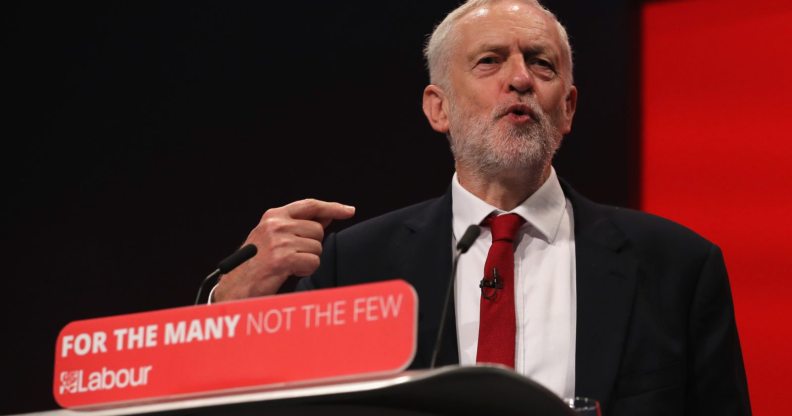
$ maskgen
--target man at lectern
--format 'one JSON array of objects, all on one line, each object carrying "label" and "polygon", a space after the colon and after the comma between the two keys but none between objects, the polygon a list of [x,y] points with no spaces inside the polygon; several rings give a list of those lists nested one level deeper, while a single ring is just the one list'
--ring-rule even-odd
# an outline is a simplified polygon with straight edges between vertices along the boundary
[{"label": "man at lectern", "polygon": [[431,82],[423,92],[423,110],[433,130],[447,135],[457,168],[447,192],[442,196],[361,223],[325,238],[324,229],[332,220],[351,218],[355,208],[337,203],[307,199],[267,211],[245,241],[257,245],[259,254],[223,278],[212,293],[214,302],[276,293],[288,276],[303,276],[299,290],[362,283],[377,279],[404,278],[416,288],[421,302],[418,349],[413,367],[428,367],[451,269],[452,249],[470,224],[481,226],[482,232],[459,262],[451,315],[438,360],[442,364],[500,363],[530,377],[562,397],[587,396],[601,401],[606,415],[659,414],[669,415],[750,414],[748,394],[726,270],[719,248],[684,227],[648,214],[593,203],[573,190],[556,175],[551,163],[564,135],[570,132],[577,101],[571,50],[565,29],[550,11],[532,0],[472,0],[453,11],[435,28],[425,50]]}]

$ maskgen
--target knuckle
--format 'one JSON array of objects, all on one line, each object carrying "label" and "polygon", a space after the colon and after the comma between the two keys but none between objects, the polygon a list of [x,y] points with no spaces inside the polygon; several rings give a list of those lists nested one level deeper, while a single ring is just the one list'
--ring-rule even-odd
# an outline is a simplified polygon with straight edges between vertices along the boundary
[{"label": "knuckle", "polygon": [[308,198],[303,200],[303,203],[305,207],[311,210],[315,209],[319,207],[320,203],[321,202],[316,199],[312,198]]},{"label": "knuckle", "polygon": [[282,208],[278,207],[279,208],[272,208],[268,209],[263,213],[262,217],[262,221],[268,218],[271,218],[279,216],[282,211]]},{"label": "knuckle", "polygon": [[282,237],[274,237],[270,239],[270,246],[273,251],[279,251],[289,246],[290,242],[288,238]]},{"label": "knuckle", "polygon": [[269,234],[281,232],[287,227],[287,221],[285,221],[279,217],[269,217],[262,220],[260,226],[264,231],[264,232]]},{"label": "knuckle", "polygon": [[320,265],[320,257],[318,256],[310,256],[309,261],[308,259],[307,263],[311,270],[310,271],[311,273],[315,271]]},{"label": "knuckle", "polygon": [[296,265],[294,271],[299,275],[305,276],[313,274],[318,268],[320,264],[320,260],[318,256],[307,256],[302,258],[298,265]]},{"label": "knuckle", "polygon": [[314,222],[314,227],[319,241],[322,241],[324,238],[325,230],[323,226],[317,222]]}]

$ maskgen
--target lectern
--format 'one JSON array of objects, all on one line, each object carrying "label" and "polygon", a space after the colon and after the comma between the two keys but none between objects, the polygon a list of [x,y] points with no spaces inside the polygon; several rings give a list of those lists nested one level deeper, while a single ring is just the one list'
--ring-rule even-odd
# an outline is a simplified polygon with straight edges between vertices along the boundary
[{"label": "lectern", "polygon": [[209,416],[298,415],[346,416],[369,415],[386,416],[409,415],[499,415],[575,416],[574,412],[559,398],[541,385],[508,369],[486,366],[466,367],[451,366],[438,369],[408,371],[393,376],[363,379],[350,379],[339,382],[304,385],[288,388],[270,388],[266,390],[202,398],[87,411],[59,410],[43,413],[49,416],[183,415]]}]

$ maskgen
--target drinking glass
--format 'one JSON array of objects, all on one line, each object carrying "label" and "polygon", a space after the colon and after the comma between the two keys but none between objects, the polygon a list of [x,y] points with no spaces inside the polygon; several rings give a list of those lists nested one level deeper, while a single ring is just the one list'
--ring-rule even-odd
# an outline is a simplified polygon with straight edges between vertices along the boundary
[{"label": "drinking glass", "polygon": [[574,398],[565,398],[564,401],[569,407],[575,411],[577,415],[584,416],[602,416],[601,413],[600,406],[597,400],[592,399],[584,397],[576,397]]}]

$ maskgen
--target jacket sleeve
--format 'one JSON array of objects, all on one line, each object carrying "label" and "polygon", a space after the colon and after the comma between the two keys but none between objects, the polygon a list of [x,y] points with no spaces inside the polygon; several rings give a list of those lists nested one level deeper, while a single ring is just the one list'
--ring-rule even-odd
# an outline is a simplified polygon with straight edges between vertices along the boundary
[{"label": "jacket sleeve", "polygon": [[724,415],[750,415],[751,411],[746,378],[736,324],[728,277],[721,250],[713,244],[702,267],[690,310],[688,333],[689,345],[687,370],[689,375],[686,398],[686,414],[693,415],[713,414]]}]

